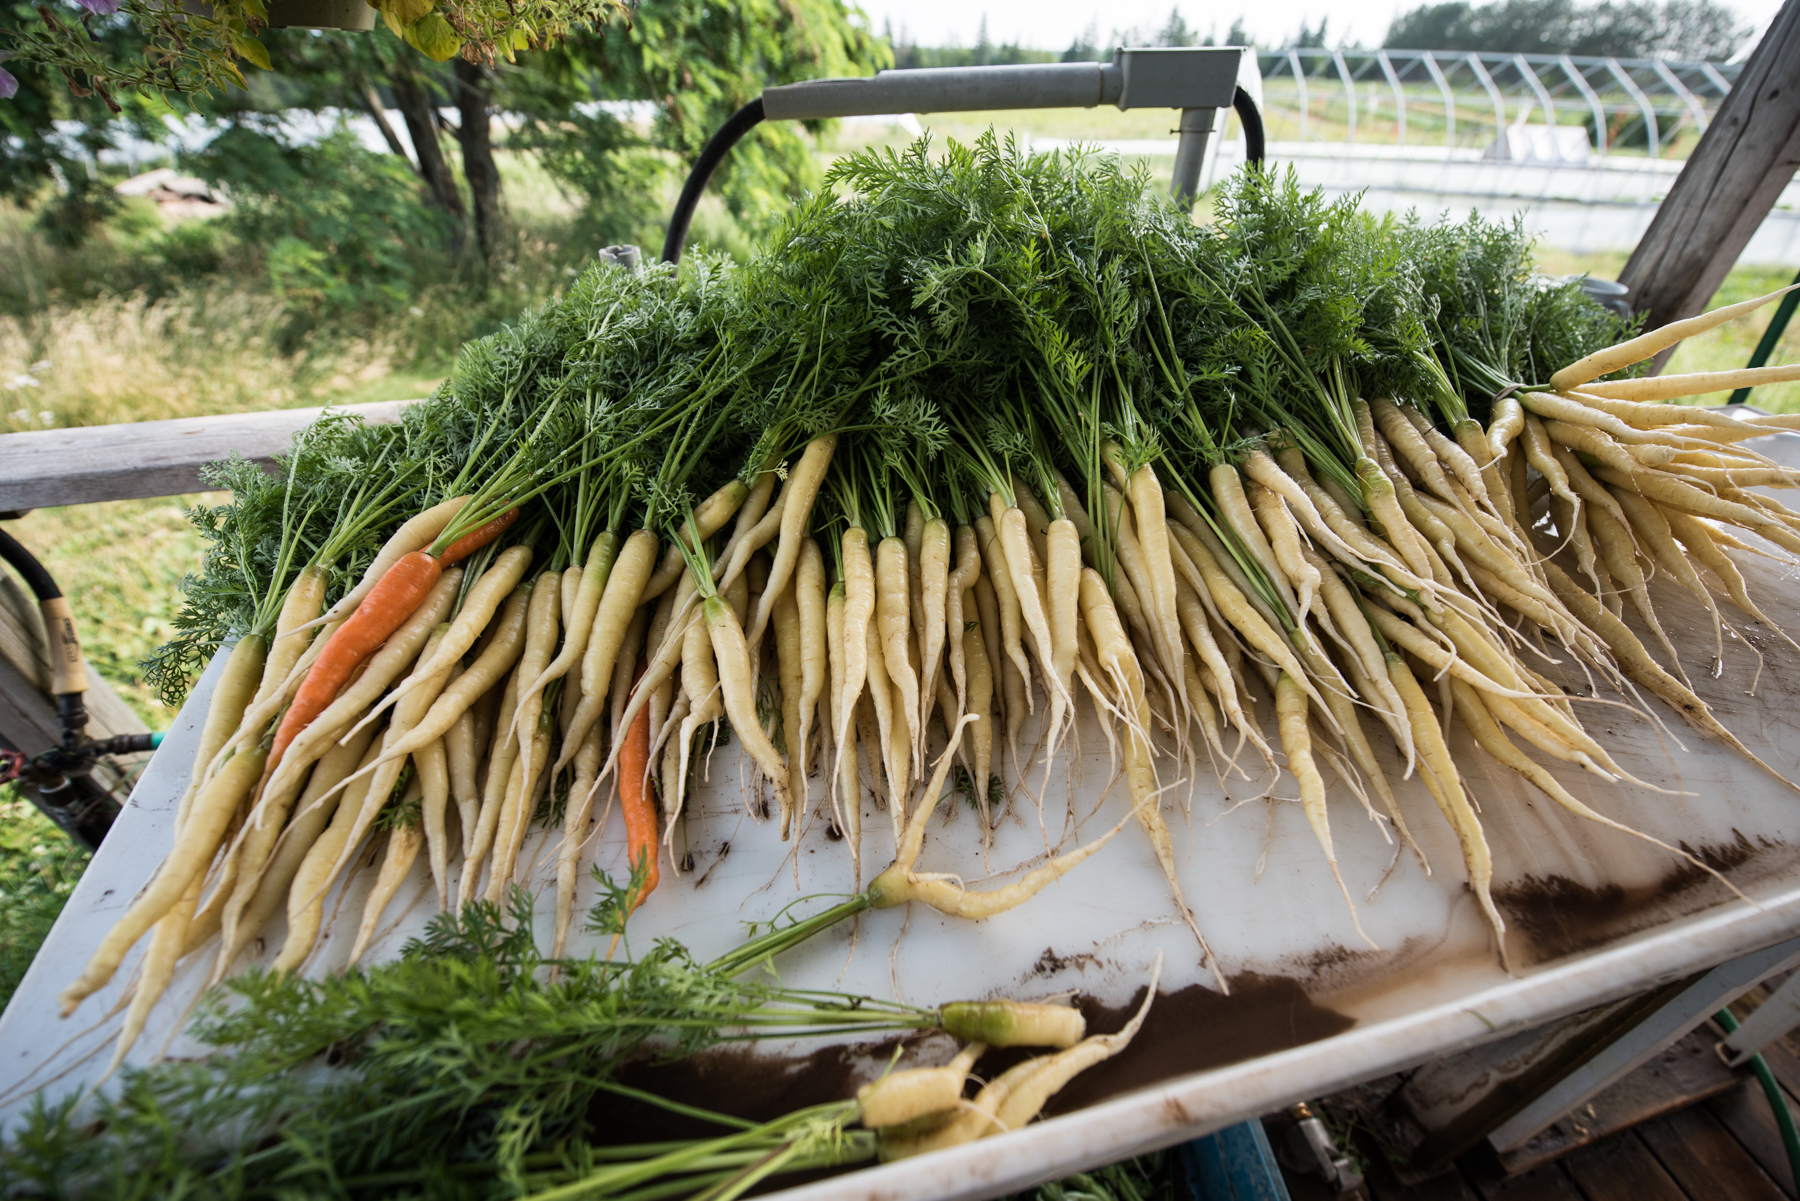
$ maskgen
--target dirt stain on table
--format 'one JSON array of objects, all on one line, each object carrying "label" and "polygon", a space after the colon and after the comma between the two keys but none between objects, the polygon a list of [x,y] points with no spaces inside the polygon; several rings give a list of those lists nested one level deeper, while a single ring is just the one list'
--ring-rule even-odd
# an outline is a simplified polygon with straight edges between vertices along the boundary
[{"label": "dirt stain on table", "polygon": [[[1247,973],[1232,977],[1230,997],[1197,984],[1158,996],[1136,1038],[1123,1053],[1084,1072],[1052,1099],[1044,1114],[1055,1116],[1170,1079],[1310,1043],[1348,1030],[1356,1020],[1314,1001],[1297,980]],[[774,1056],[741,1046],[712,1049],[675,1062],[640,1062],[619,1073],[620,1082],[678,1102],[761,1122],[802,1107],[852,1097],[859,1082],[878,1072],[898,1050],[931,1035],[921,1033],[867,1043],[827,1047],[806,1055]],[[606,1097],[597,1102],[590,1116],[611,1142],[648,1141],[716,1135],[720,1128],[624,1098]],[[1121,1030],[1144,999],[1142,987],[1127,1004],[1111,1007],[1085,996],[1077,999],[1091,1035]],[[1043,1048],[989,1051],[975,1067],[980,1080],[990,1079]]]},{"label": "dirt stain on table", "polygon": [[[1528,945],[1527,962],[1546,962],[1596,948],[1653,925],[1735,900],[1710,874],[1690,863],[1680,862],[1652,884],[1628,888],[1615,883],[1593,888],[1560,875],[1526,877],[1494,889],[1494,899],[1509,923]],[[1744,864],[1760,853],[1780,846],[1761,838],[1754,842],[1740,832],[1732,842],[1685,849],[1718,872],[1727,872]]]},{"label": "dirt stain on table", "polygon": [[[1175,1077],[1228,1065],[1328,1038],[1354,1026],[1355,1020],[1312,999],[1297,980],[1244,973],[1231,977],[1229,997],[1197,984],[1157,997],[1141,1029],[1126,1051],[1084,1072],[1053,1098],[1045,1110],[1047,1117],[1067,1113],[1131,1091],[1159,1084]],[[1079,1000],[1091,1034],[1113,1033],[1122,1028],[1142,1003],[1145,991],[1141,987],[1128,1004],[1108,1008],[1085,996]],[[978,1067],[983,1073],[997,1074],[999,1057],[990,1055]]]}]

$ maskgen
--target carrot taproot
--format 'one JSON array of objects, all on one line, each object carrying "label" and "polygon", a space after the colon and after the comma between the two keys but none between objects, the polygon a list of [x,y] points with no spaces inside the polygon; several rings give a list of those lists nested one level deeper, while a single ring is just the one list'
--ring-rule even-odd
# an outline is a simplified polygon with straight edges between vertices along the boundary
[{"label": "carrot taproot", "polygon": [[[354,966],[362,957],[374,935],[382,912],[398,891],[417,859],[424,840],[424,834],[418,824],[401,824],[390,831],[376,880],[365,902],[360,923],[345,965]],[[414,779],[401,803],[409,804],[423,792],[422,774]]]},{"label": "carrot taproot", "polygon": [[1030,668],[1021,640],[1021,602],[996,524],[990,514],[976,518],[975,525],[984,562],[984,575],[992,589],[998,605],[1000,638],[1005,655],[1015,666],[1026,685],[1026,694],[1023,698],[1028,709],[1034,710],[1034,702],[1029,690]]},{"label": "carrot taproot", "polygon": [[475,723],[471,709],[465,709],[442,737],[446,752],[446,763],[450,784],[450,792],[457,811],[461,848],[465,854],[473,834],[479,808],[478,753],[474,730]]},{"label": "carrot taproot", "polygon": [[808,445],[783,488],[783,513],[779,537],[770,570],[769,582],[764,594],[767,602],[759,605],[747,628],[747,642],[759,643],[769,618],[774,598],[767,589],[782,590],[797,565],[800,546],[816,497],[824,479],[837,443],[836,434],[825,434],[813,439]]},{"label": "carrot taproot", "polygon": [[458,907],[466,905],[475,895],[482,869],[492,848],[500,819],[511,772],[519,751],[518,740],[505,737],[504,721],[516,704],[521,673],[515,665],[507,676],[487,756],[487,767],[482,788],[475,833],[465,854],[459,889]]},{"label": "carrot taproot", "polygon": [[[841,683],[842,703],[838,710],[834,740],[841,750],[832,771],[834,783],[844,767],[841,748],[848,744],[846,726],[851,719],[858,698],[862,693],[869,672],[867,632],[876,607],[874,566],[869,551],[866,532],[860,526],[850,526],[841,538],[844,599],[843,679]],[[853,761],[850,766],[853,776],[857,768]]]},{"label": "carrot taproot", "polygon": [[904,723],[896,716],[895,701],[898,692],[887,672],[885,659],[876,628],[872,624],[865,629],[866,667],[866,699],[878,726],[877,738],[865,741],[864,751],[869,755],[872,772],[883,784],[888,795],[898,798],[892,817],[897,831],[903,820],[906,797],[905,785],[910,765],[910,752],[904,762],[895,762],[893,749],[905,740],[896,734],[896,726],[904,731]]},{"label": "carrot taproot", "polygon": [[550,771],[558,775],[579,750],[607,699],[624,635],[640,606],[644,585],[655,562],[656,538],[650,530],[637,530],[621,545],[607,574],[601,595],[593,614],[580,664],[581,700],[571,720],[569,735]]},{"label": "carrot taproot", "polygon": [[1632,339],[1598,350],[1553,373],[1550,380],[1551,386],[1560,391],[1567,391],[1652,357],[1688,337],[1713,328],[1727,321],[1755,310],[1800,285],[1791,285],[1761,297],[1716,309],[1692,318],[1671,322]]},{"label": "carrot taproot", "polygon": [[442,575],[443,563],[423,550],[404,556],[377,583],[351,617],[346,620],[319,655],[279,725],[269,753],[270,760],[278,763],[292,741],[331,703],[356,667],[390,636],[414,612]]},{"label": "carrot taproot", "polygon": [[447,499],[416,515],[401,525],[389,538],[366,569],[358,584],[318,617],[297,628],[295,632],[347,618],[360,604],[386,572],[404,555],[429,548],[473,497],[467,495]]},{"label": "carrot taproot", "polygon": [[[521,656],[519,668],[528,682],[521,687],[514,712],[508,723],[514,737],[522,744],[531,737],[542,711],[542,691],[531,691],[531,683],[541,676],[554,653],[559,632],[560,600],[554,576],[547,573],[534,585],[532,602],[527,619],[525,648]],[[520,784],[524,794],[529,797],[536,784],[536,767],[529,764]]]},{"label": "carrot taproot", "polygon": [[986,1048],[980,1041],[966,1047],[948,1064],[939,1067],[907,1069],[888,1073],[858,1089],[859,1119],[864,1128],[875,1129],[900,1125],[930,1114],[955,1109],[960,1102],[970,1069]]},{"label": "carrot taproot", "polygon": [[915,766],[919,760],[922,737],[919,681],[912,669],[908,652],[911,630],[908,556],[905,542],[900,537],[886,537],[878,544],[875,561],[875,616],[880,648],[888,677],[899,696],[898,715],[902,722],[910,755]]},{"label": "carrot taproot", "polygon": [[626,733],[619,780],[622,815],[626,826],[627,862],[634,885],[628,908],[634,912],[658,884],[658,819],[648,785],[649,737],[649,720],[646,712],[640,714]]},{"label": "carrot taproot", "polygon": [[[1288,588],[1277,554],[1259,522],[1253,499],[1236,467],[1224,462],[1212,466],[1208,474],[1210,489],[1220,515],[1239,541],[1262,568],[1265,574],[1283,590],[1283,598],[1291,610],[1302,614],[1310,608],[1309,599],[1297,601]],[[1181,523],[1190,527],[1195,520],[1201,520],[1185,499],[1177,493],[1169,498],[1168,506]]]},{"label": "carrot taproot", "polygon": [[442,565],[447,566],[455,564],[494,541],[518,520],[521,511],[515,506],[471,530],[462,534],[449,544],[437,557]]},{"label": "carrot taproot", "polygon": [[181,900],[191,882],[205,872],[234,814],[259,779],[268,756],[259,745],[235,754],[195,798],[184,828],[152,880],[104,937],[79,977],[59,994],[59,1006],[64,1017],[72,1013],[81,1001],[109,982],[129,949]]},{"label": "carrot taproot", "polygon": [[[680,722],[678,738],[672,743],[678,748],[675,780],[664,779],[665,796],[672,790],[675,801],[667,807],[664,837],[666,841],[672,834],[674,821],[685,811],[686,780],[691,762],[692,738],[699,727],[715,721],[725,713],[720,691],[716,653],[704,621],[697,621],[685,632],[681,681],[683,696],[688,700],[689,710]],[[622,745],[614,754],[622,756]],[[672,715],[667,725],[675,725]]]},{"label": "carrot taproot", "polygon": [[513,879],[528,827],[546,783],[541,773],[548,757],[551,740],[552,715],[545,713],[527,730],[521,730],[515,742],[519,747],[508,781],[489,861],[489,881],[483,898],[490,903],[499,904]]},{"label": "carrot taproot", "polygon": [[180,899],[153,927],[150,944],[141,962],[139,975],[109,1063],[102,1076],[103,1081],[115,1072],[141,1033],[150,1010],[166,990],[172,978],[200,897],[202,880],[196,875]]},{"label": "carrot taproot", "polygon": [[[564,821],[562,841],[558,848],[555,889],[555,932],[553,937],[552,958],[561,958],[573,912],[573,902],[581,851],[587,840],[587,830],[593,811],[595,784],[603,750],[601,728],[597,722],[591,725],[575,758],[574,776],[570,787]],[[605,825],[604,812],[599,823]],[[654,849],[654,832],[651,841]]]},{"label": "carrot taproot", "polygon": [[827,790],[839,830],[844,834],[852,860],[854,886],[860,888],[861,874],[860,851],[861,816],[859,775],[855,742],[858,727],[848,711],[844,694],[845,662],[845,586],[838,581],[827,594],[825,604],[826,651],[829,662],[828,703],[826,707],[827,735],[831,740],[832,764],[840,764],[847,756],[849,763],[849,774],[842,774],[834,765],[827,773]]},{"label": "carrot taproot", "polygon": [[980,556],[973,527],[960,524],[954,533],[956,566],[948,576],[945,600],[947,658],[957,706],[945,719],[946,726],[961,716],[967,699],[968,668],[963,635],[968,620],[966,602],[973,600],[972,591],[980,572]]},{"label": "carrot taproot", "polygon": [[908,555],[918,577],[917,597],[913,606],[913,617],[921,666],[919,728],[917,734],[921,747],[937,694],[937,685],[947,639],[946,612],[948,601],[952,547],[951,528],[941,516],[935,516],[923,523],[920,533],[920,551],[916,556]]},{"label": "carrot taproot", "polygon": [[[751,487],[734,478],[722,486],[693,510],[691,520],[684,519],[676,538],[690,546],[697,546],[707,540],[735,515],[751,494]],[[672,544],[665,553],[661,565],[645,582],[641,595],[642,600],[657,599],[687,571],[687,565],[680,549]]]},{"label": "carrot taproot", "polygon": [[449,778],[448,755],[444,740],[440,738],[414,754],[413,763],[421,781],[422,791],[420,828],[425,839],[430,876],[437,890],[440,910],[448,909],[448,883],[449,853],[447,821],[451,789]]},{"label": "carrot taproot", "polygon": [[1474,807],[1469,800],[1438,721],[1415,677],[1399,654],[1389,652],[1387,659],[1390,678],[1404,700],[1420,754],[1422,780],[1457,836],[1469,884],[1494,935],[1503,967],[1511,974],[1511,960],[1505,941],[1506,925],[1492,898],[1493,858]]},{"label": "carrot taproot", "polygon": [[790,771],[798,773],[800,801],[805,801],[809,740],[813,717],[818,708],[827,677],[826,595],[823,557],[816,541],[803,537],[794,582],[795,596],[799,619],[801,655],[798,747],[790,746]]},{"label": "carrot taproot", "polygon": [[979,920],[1017,907],[1102,848],[1136,817],[1136,812],[1129,813],[1098,839],[1054,858],[1011,885],[985,892],[967,889],[951,878],[914,872],[913,868],[922,849],[925,825],[942,796],[944,784],[965,728],[973,719],[966,716],[956,724],[917,809],[898,838],[895,861],[872,882],[867,892],[873,908],[890,908],[916,900],[947,915]]},{"label": "carrot taproot", "polygon": [[[790,756],[799,764],[802,678],[800,616],[794,588],[791,583],[773,607],[773,615],[780,697],[780,728]],[[780,836],[784,842],[789,836],[794,806],[794,799],[785,795],[779,801]]]},{"label": "carrot taproot", "polygon": [[[327,876],[345,849],[351,828],[366,799],[369,777],[364,776],[345,793],[330,821],[299,864],[287,893],[288,930],[285,941],[269,969],[272,974],[296,971],[309,956],[317,942],[323,918]],[[372,742],[371,752],[381,744]]]},{"label": "carrot taproot", "polygon": [[[215,973],[222,977],[255,938],[259,936],[273,913],[285,906],[291,884],[304,859],[332,819],[337,803],[334,788],[373,755],[369,753],[378,730],[371,726],[348,736],[347,742],[333,745],[315,766],[296,805],[293,818],[283,830],[268,863],[257,879],[254,893],[238,917],[235,938],[228,943],[222,941]],[[205,941],[191,925],[182,955],[198,949]]]}]

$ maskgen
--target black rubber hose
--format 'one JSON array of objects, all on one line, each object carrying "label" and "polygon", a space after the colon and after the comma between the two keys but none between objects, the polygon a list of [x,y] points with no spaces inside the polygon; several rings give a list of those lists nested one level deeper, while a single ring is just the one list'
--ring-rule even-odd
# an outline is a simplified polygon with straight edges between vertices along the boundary
[{"label": "black rubber hose", "polygon": [[671,216],[662,256],[664,262],[674,263],[679,261],[684,248],[694,211],[715,171],[726,155],[741,138],[764,119],[763,101],[760,96],[741,108],[715,133],[702,150],[683,188]]},{"label": "black rubber hose", "polygon": [[1241,86],[1236,88],[1233,99],[1233,107],[1239,118],[1245,140],[1246,162],[1262,166],[1265,158],[1265,132],[1261,113],[1252,97]]},{"label": "black rubber hose", "polygon": [[[54,579],[43,566],[22,544],[0,528],[0,557],[19,573],[41,604],[63,596]],[[65,749],[72,749],[81,741],[81,734],[89,720],[82,691],[55,693]]]},{"label": "black rubber hose", "polygon": [[52,577],[36,558],[21,544],[0,528],[0,557],[18,573],[40,602],[61,597],[62,593]]}]

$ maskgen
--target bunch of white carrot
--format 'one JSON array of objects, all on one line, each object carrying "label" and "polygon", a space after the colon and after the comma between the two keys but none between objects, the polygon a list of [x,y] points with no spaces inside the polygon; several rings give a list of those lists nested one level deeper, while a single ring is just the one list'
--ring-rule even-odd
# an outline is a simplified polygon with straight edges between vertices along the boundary
[{"label": "bunch of white carrot", "polygon": [[[1225,986],[1180,884],[1168,817],[1209,765],[1298,799],[1335,877],[1327,773],[1424,862],[1377,745],[1385,729],[1403,777],[1416,773],[1458,841],[1469,883],[1507,956],[1490,852],[1447,731],[1458,718],[1482,749],[1576,815],[1635,834],[1572,796],[1526,749],[1637,785],[1582,721],[1577,702],[1650,710],[1644,692],[1743,751],[1695,692],[1653,605],[1650,577],[1666,571],[1709,612],[1723,656],[1723,598],[1764,624],[1733,554],[1800,555],[1800,516],[1754,490],[1800,483],[1744,443],[1800,420],[1730,416],[1656,401],[1800,376],[1795,369],[1602,382],[1767,297],[1588,354],[1537,388],[1502,388],[1485,427],[1464,415],[1431,354],[1420,397],[1359,388],[1341,356],[1317,370],[1272,307],[1232,318],[1307,396],[1282,406],[1253,393],[1244,412],[1202,403],[1201,379],[1232,379],[1182,342],[1169,313],[1250,303],[1169,249],[1186,225],[1121,225],[1111,249],[1075,243],[1092,224],[1069,220],[1059,242],[1029,220],[975,240],[948,214],[908,261],[952,264],[897,305],[841,250],[839,295],[805,295],[818,331],[741,334],[758,306],[787,295],[767,277],[583,281],[591,299],[469,353],[459,384],[409,417],[408,451],[433,503],[396,529],[352,589],[328,570],[413,491],[384,492],[331,548],[288,531],[265,598],[218,680],[170,856],[63,998],[67,1010],[103,985],[148,932],[120,1054],[186,954],[206,955],[221,979],[285,913],[277,970],[301,970],[319,947],[329,896],[360,863],[373,873],[347,960],[364,955],[421,858],[441,908],[500,896],[535,870],[525,850],[534,821],[561,832],[554,846],[555,956],[564,952],[577,884],[612,808],[621,810],[634,905],[685,863],[684,825],[720,727],[729,724],[748,769],[747,807],[777,838],[838,837],[866,907],[918,903],[974,919],[1018,905],[1136,823],[1154,851],[1178,914]],[[1126,785],[1127,807],[1105,833],[985,893],[920,867],[925,832],[957,767],[987,835],[1019,794],[1047,804],[1049,774],[1090,712]],[[996,361],[949,317],[907,327],[901,316],[968,285],[957,312],[1028,365]],[[795,220],[821,246],[879,227],[852,207],[814,206]],[[893,860],[864,873],[879,836],[863,828],[866,800],[887,812]],[[575,330],[564,359],[524,353],[558,320]],[[996,159],[1027,196],[1069,181]],[[1587,676],[1583,697],[1545,673],[1568,659]],[[1086,271],[1094,294],[1072,303],[1050,286]],[[907,188],[937,168],[923,159],[895,168]],[[979,163],[962,183],[985,197]],[[988,287],[1009,271],[1032,286]]]}]

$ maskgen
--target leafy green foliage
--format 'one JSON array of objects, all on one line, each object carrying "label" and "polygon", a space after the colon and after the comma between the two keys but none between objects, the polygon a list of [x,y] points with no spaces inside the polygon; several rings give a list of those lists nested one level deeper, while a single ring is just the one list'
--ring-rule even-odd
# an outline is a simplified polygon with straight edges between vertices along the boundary
[{"label": "leafy green foliage", "polygon": [[246,122],[228,128],[191,161],[202,178],[227,188],[236,201],[234,211],[223,220],[231,231],[263,250],[272,289],[294,308],[314,315],[362,310],[395,310],[409,303],[431,270],[427,257],[445,238],[441,215],[421,203],[415,179],[395,156],[368,152],[347,132],[337,132],[313,145],[293,145]]},{"label": "leafy green foliage", "polygon": [[[1520,221],[1489,223],[1473,212],[1463,224],[1426,225],[1414,218],[1396,232],[1406,256],[1417,268],[1432,305],[1427,311],[1447,372],[1459,383],[1472,410],[1485,417],[1489,397],[1511,383],[1544,383],[1557,368],[1597,348],[1636,334],[1638,325],[1586,300],[1576,282],[1543,278],[1533,268],[1530,241]],[[1647,368],[1639,364],[1618,375],[1636,375]]]},{"label": "leafy green foliage", "polygon": [[297,437],[291,451],[277,458],[275,473],[239,457],[208,465],[202,479],[211,487],[231,490],[230,504],[194,507],[186,516],[207,543],[202,571],[181,581],[186,600],[175,622],[176,635],[144,661],[144,679],[166,705],[178,705],[194,679],[223,642],[247,634],[271,635],[282,599],[303,568],[310,566],[327,574],[327,596],[334,598],[351,589],[384,540],[377,534],[404,520],[399,507],[415,492],[417,469],[398,460],[406,428],[364,425],[360,418],[341,412],[326,415]]},{"label": "leafy green foliage", "polygon": [[[334,468],[328,453],[294,471],[318,497],[359,476],[375,448],[416,479],[421,506],[480,479],[498,495],[537,498],[521,527],[554,562],[570,558],[569,517],[605,508],[608,522],[671,531],[701,499],[733,476],[748,482],[830,429],[858,435],[839,454],[819,527],[852,521],[880,536],[895,533],[908,500],[966,515],[1024,482],[1058,515],[1062,504],[1052,466],[1072,481],[1089,512],[1102,512],[1102,447],[1116,446],[1125,466],[1166,462],[1177,486],[1260,441],[1299,447],[1317,471],[1359,498],[1354,397],[1389,394],[1456,423],[1500,386],[1624,337],[1630,328],[1583,298],[1575,284],[1534,277],[1518,226],[1387,223],[1300,189],[1292,177],[1244,172],[1223,191],[1218,226],[1202,228],[1111,159],[1024,154],[988,134],[975,145],[865,152],[839,162],[821,194],[792,210],[765,253],[743,267],[703,254],[641,275],[595,266],[560,299],[462,352],[452,385]],[[245,545],[276,492],[252,473],[228,482],[240,495],[206,527],[218,547],[185,618],[195,633],[165,679],[177,679],[245,613],[245,596],[273,597],[284,585]],[[369,548],[399,515],[369,523]]]},{"label": "leafy green foliage", "polygon": [[[130,1195],[226,1198],[300,1195],[500,1197],[587,1175],[612,1138],[589,1114],[617,1068],[631,1059],[680,1057],[733,1037],[930,1026],[933,1013],[859,997],[786,990],[696,962],[680,944],[664,940],[637,961],[544,960],[531,935],[533,898],[515,889],[505,909],[481,901],[440,917],[392,963],[318,980],[253,972],[231,981],[204,1004],[192,1032],[218,1051],[200,1063],[161,1066],[132,1073],[117,1097],[101,1100],[90,1116],[70,1101],[39,1105],[0,1153],[0,1190],[47,1186],[56,1196],[98,1195],[126,1185]],[[607,886],[589,921],[603,929],[618,921],[628,890]]]},{"label": "leafy green foliage", "polygon": [[[97,96],[114,114],[122,111],[121,96],[211,93],[249,86],[239,60],[266,71],[273,67],[268,48],[258,38],[271,20],[265,0],[221,0],[192,9],[175,0],[83,0],[84,16],[72,20],[38,5],[34,19],[17,20],[15,28],[2,30],[10,42],[9,55],[23,64],[61,75],[74,97]],[[384,0],[377,6],[391,34],[438,63],[460,55],[472,62],[512,61],[516,51],[554,46],[579,29],[602,28],[625,15],[623,0],[442,0]],[[96,36],[95,21],[117,37]]]}]

